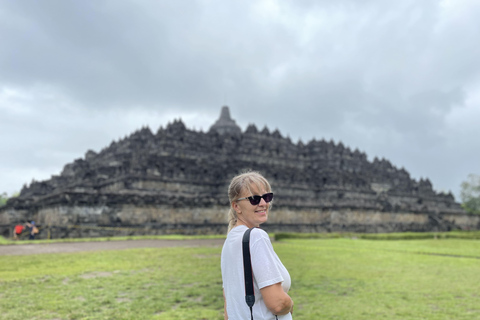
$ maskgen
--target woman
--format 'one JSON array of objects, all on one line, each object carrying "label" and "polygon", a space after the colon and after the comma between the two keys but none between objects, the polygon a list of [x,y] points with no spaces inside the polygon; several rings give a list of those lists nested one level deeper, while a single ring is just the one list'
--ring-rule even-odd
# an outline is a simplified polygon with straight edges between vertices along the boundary
[{"label": "woman", "polygon": [[20,239],[20,237],[22,233],[25,228],[25,226],[21,224],[17,224],[14,229],[14,240],[16,240]]},{"label": "woman", "polygon": [[256,172],[246,172],[233,178],[228,190],[230,205],[228,234],[222,250],[221,261],[221,266],[225,304],[225,319],[234,320],[240,320],[251,319],[250,309],[247,305],[245,299],[245,290],[243,264],[242,243],[243,234],[250,228],[256,227],[250,233],[250,247],[251,261],[254,279],[255,303],[253,307],[253,319],[257,320],[272,319],[292,319],[293,301],[287,293],[290,287],[291,280],[288,272],[274,251],[267,233],[258,227],[268,219],[268,213],[273,199],[273,195],[269,182],[260,174]]},{"label": "woman", "polygon": [[35,223],[36,222],[32,221],[29,223],[27,222],[26,224],[29,229],[29,240],[34,240],[35,238],[35,234],[38,233],[38,229],[35,225]]}]

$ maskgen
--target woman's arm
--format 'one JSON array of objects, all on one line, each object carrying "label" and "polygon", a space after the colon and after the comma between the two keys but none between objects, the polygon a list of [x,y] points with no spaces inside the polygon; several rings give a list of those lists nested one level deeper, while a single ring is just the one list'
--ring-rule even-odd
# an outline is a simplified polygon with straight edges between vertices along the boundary
[{"label": "woman's arm", "polygon": [[276,284],[262,288],[260,291],[266,306],[273,314],[278,315],[283,315],[293,311],[293,305],[294,305],[293,301],[288,294],[284,292],[281,283],[276,283]]},{"label": "woman's arm", "polygon": [[223,289],[224,304],[224,320],[228,320],[228,316],[226,306],[226,304],[225,293]]}]

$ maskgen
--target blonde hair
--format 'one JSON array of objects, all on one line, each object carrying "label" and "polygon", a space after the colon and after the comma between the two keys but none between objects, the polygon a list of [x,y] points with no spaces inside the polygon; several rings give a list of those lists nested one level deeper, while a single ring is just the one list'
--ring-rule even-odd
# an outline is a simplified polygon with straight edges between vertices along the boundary
[{"label": "blonde hair", "polygon": [[230,208],[228,214],[228,221],[229,221],[227,234],[234,227],[238,219],[237,212],[232,208],[232,204],[239,199],[242,192],[246,190],[252,194],[251,190],[251,186],[256,186],[257,190],[265,189],[266,192],[272,192],[271,187],[269,183],[260,173],[253,171],[247,171],[236,176],[232,179],[228,189],[228,195],[230,204]]}]

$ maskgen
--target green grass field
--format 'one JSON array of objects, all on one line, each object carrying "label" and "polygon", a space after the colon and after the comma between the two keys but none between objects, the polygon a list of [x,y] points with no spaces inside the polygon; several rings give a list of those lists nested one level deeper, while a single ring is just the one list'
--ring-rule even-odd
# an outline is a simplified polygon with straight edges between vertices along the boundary
[{"label": "green grass field", "polygon": [[[295,302],[294,319],[480,319],[480,240],[453,239],[389,241],[339,238],[335,239],[285,239],[274,243],[275,249],[292,276],[292,287],[290,294]],[[25,256],[0,256],[0,319],[193,319],[223,319],[223,303],[220,267],[220,248],[203,247],[199,248],[176,248],[138,249],[68,254],[49,254]]]}]

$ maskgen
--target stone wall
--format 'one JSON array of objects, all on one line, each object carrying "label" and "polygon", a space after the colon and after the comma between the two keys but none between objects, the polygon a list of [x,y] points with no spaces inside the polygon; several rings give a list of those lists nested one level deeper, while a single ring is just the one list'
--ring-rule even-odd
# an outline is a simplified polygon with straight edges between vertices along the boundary
[{"label": "stone wall", "polygon": [[[26,221],[35,220],[40,230],[39,239],[139,235],[178,234],[225,234],[227,229],[227,207],[216,206],[211,208],[172,208],[168,206],[157,205],[137,206],[128,205],[108,206],[54,206],[42,208],[33,216],[29,215],[27,211],[17,211],[13,214],[2,214],[0,222],[0,234],[7,237],[11,236],[13,226],[20,216]],[[430,231],[471,230],[480,229],[480,216],[465,214],[452,214],[436,215],[429,213],[398,212],[396,213],[371,210],[353,210],[349,209],[339,210],[305,209],[299,210],[280,208],[273,208],[270,213],[268,222],[262,227],[270,232],[363,232],[374,233],[414,231]]]}]

